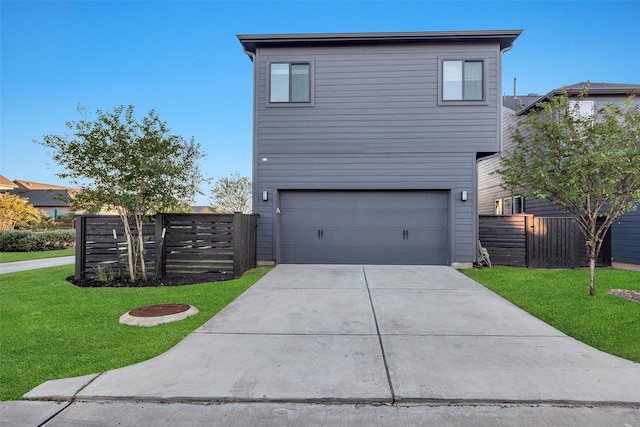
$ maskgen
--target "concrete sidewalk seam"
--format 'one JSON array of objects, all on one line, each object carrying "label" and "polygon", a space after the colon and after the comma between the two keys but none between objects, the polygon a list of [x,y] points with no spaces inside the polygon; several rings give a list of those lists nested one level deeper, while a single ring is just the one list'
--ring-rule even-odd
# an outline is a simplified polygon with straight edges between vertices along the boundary
[{"label": "concrete sidewalk seam", "polygon": [[387,360],[380,330],[378,320],[373,301],[369,285],[366,274],[366,267],[362,266],[362,270],[367,291],[372,312],[381,352],[385,369],[392,400],[390,403],[395,405],[396,398],[389,367]]},{"label": "concrete sidewalk seam", "polygon": [[400,398],[395,401],[395,406],[399,407],[420,406],[512,406],[516,407],[521,406],[545,406],[581,408],[586,407],[603,407],[640,409],[640,402],[608,401],[587,401],[560,399],[556,400],[543,399],[539,400],[523,399],[524,400],[510,399],[449,399],[427,398]]},{"label": "concrete sidewalk seam", "polygon": [[360,336],[364,337],[377,336],[377,334],[357,333],[341,333],[313,332],[307,333],[293,332],[289,333],[279,332],[229,332],[207,331],[197,331],[192,333],[192,335],[202,335],[204,336],[211,335],[230,336],[228,335],[247,336],[355,336]]},{"label": "concrete sidewalk seam", "polygon": [[64,411],[70,407],[74,402],[72,401],[68,401],[65,406],[53,414],[37,426],[38,427],[42,427],[49,423],[52,420],[62,413]]},{"label": "concrete sidewalk seam", "polygon": [[466,337],[489,338],[543,338],[574,339],[566,335],[537,335],[511,334],[507,335],[497,334],[452,334],[416,333],[381,333],[381,336],[387,336],[392,337],[396,336],[407,337]]}]

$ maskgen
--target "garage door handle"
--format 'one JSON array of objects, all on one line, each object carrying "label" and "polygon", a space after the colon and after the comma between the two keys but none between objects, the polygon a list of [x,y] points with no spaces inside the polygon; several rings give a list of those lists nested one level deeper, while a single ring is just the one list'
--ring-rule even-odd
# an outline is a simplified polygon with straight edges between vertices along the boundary
[{"label": "garage door handle", "polygon": [[403,240],[408,240],[409,236],[409,231],[407,230],[403,230]]},{"label": "garage door handle", "polygon": [[322,229],[318,230],[318,239],[324,239],[324,233]]}]

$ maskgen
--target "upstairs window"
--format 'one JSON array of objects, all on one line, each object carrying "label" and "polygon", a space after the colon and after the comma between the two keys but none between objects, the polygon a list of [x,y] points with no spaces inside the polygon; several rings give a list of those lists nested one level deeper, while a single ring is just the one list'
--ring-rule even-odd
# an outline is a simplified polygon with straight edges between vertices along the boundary
[{"label": "upstairs window", "polygon": [[310,88],[310,63],[270,63],[270,103],[309,103],[311,99]]},{"label": "upstairs window", "polygon": [[442,101],[481,101],[484,99],[483,62],[478,60],[442,60]]},{"label": "upstairs window", "polygon": [[595,108],[594,101],[590,101],[580,100],[579,101],[569,100],[568,105],[570,112],[576,120],[586,119],[590,119],[594,121]]}]

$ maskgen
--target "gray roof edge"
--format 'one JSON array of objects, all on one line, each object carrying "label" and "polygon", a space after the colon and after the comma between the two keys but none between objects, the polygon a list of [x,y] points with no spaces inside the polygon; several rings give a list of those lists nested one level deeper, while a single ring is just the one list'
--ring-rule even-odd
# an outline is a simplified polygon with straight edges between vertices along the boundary
[{"label": "gray roof edge", "polygon": [[444,31],[422,32],[368,32],[346,33],[319,33],[285,34],[238,34],[237,37],[245,49],[255,53],[256,46],[267,46],[318,45],[363,44],[396,43],[479,42],[488,41],[499,42],[502,49],[510,47],[523,30],[473,30],[471,31]]},{"label": "gray roof edge", "polygon": [[[624,95],[628,96],[632,94],[636,94],[640,93],[640,84],[620,84],[598,83],[592,83],[588,91],[587,98],[591,95]],[[579,94],[584,86],[579,87],[580,84],[575,84],[555,89],[544,95],[517,113],[517,115],[521,115],[525,114],[532,109],[536,107],[536,104],[549,100],[553,96],[561,95],[566,90],[568,90],[570,94]]]}]

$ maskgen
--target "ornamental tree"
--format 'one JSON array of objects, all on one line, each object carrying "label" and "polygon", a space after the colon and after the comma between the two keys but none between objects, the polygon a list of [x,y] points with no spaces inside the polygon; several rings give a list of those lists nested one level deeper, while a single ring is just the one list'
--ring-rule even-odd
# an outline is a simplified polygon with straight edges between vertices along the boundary
[{"label": "ornamental tree", "polygon": [[116,107],[112,112],[96,111],[94,118],[90,118],[86,108],[78,107],[82,119],[65,123],[72,135],[46,135],[38,143],[52,149],[53,160],[66,170],[57,176],[69,181],[79,189],[74,201],[76,207],[95,212],[105,208],[117,211],[124,226],[126,240],[129,277],[130,281],[147,280],[144,256],[144,244],[142,226],[145,216],[161,211],[177,209],[193,202],[196,194],[202,194],[199,187],[205,179],[197,163],[204,155],[193,137],[187,142],[183,137],[171,134],[166,122],[162,121],[153,109],[139,121],[135,118],[133,105]]},{"label": "ornamental tree", "polygon": [[[537,104],[536,108],[518,122],[513,138],[515,145],[513,153],[503,159],[501,168],[497,172],[503,176],[503,187],[512,191],[522,189],[523,194],[541,199],[549,199],[575,220],[586,242],[590,268],[590,295],[595,295],[595,264],[605,235],[614,221],[626,212],[634,210],[640,201],[640,110],[631,97],[622,105],[608,104],[589,113],[579,110],[578,105],[571,101],[569,92],[565,91],[562,95],[551,97],[549,101]],[[577,97],[581,100],[588,96],[588,84]]]},{"label": "ornamental tree", "polygon": [[28,199],[22,198],[17,195],[6,193],[0,193],[0,230],[12,230],[16,228],[23,229],[35,229],[41,221],[44,213],[28,203]]},{"label": "ornamental tree", "polygon": [[232,213],[236,212],[251,213],[251,207],[252,189],[251,180],[247,177],[241,177],[237,171],[229,177],[222,178],[216,182],[210,193],[209,204],[216,212],[223,213]]}]

